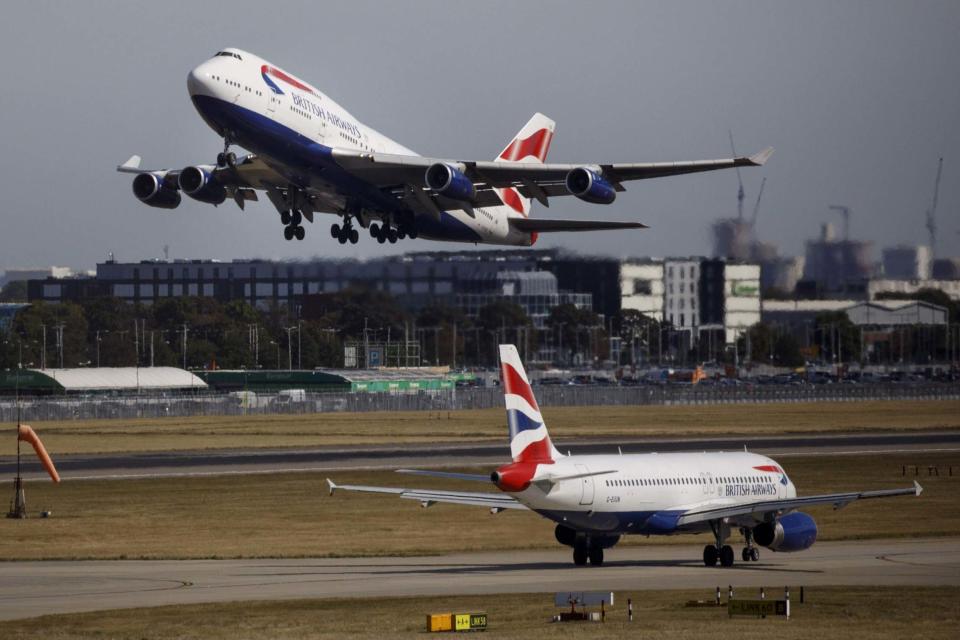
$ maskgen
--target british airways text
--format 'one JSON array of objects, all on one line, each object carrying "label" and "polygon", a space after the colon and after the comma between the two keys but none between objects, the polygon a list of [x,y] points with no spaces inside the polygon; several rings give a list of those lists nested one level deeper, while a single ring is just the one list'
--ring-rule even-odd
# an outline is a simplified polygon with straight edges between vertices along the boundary
[{"label": "british airways text", "polygon": [[291,93],[292,100],[296,106],[326,120],[330,123],[346,131],[355,137],[360,137],[360,131],[357,126],[344,120],[338,116],[330,112],[325,110],[311,101],[295,93]]}]

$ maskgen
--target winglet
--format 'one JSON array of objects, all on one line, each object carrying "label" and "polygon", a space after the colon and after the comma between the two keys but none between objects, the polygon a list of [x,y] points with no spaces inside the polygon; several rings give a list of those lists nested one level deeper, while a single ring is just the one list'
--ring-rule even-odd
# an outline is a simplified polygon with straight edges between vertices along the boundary
[{"label": "winglet", "polygon": [[756,166],[763,166],[772,155],[774,151],[774,147],[768,147],[763,150],[749,157],[749,161]]},{"label": "winglet", "polygon": [[329,495],[332,496],[338,487],[331,479],[327,478],[326,480],[328,484],[329,488]]},{"label": "winglet", "polygon": [[914,482],[915,494],[918,498],[920,496],[923,490],[922,486],[915,480]]},{"label": "winglet", "polygon": [[142,158],[138,155],[132,155],[127,161],[117,167],[117,171],[124,172],[139,172]]}]

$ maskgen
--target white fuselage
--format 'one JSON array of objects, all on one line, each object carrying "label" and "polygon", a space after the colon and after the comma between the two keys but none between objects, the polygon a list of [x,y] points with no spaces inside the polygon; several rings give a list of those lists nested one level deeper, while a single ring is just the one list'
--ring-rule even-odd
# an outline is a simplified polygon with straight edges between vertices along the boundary
[{"label": "white fuselage", "polygon": [[[549,518],[581,530],[621,534],[668,534],[697,529],[673,529],[659,521],[650,521],[651,514],[679,513],[690,510],[796,497],[796,488],[776,462],[765,456],[744,452],[705,452],[701,453],[682,453],[568,456],[560,458],[552,464],[540,465],[535,475],[543,473],[565,476],[612,470],[616,472],[560,482],[547,492],[535,483],[520,493],[512,494],[525,505]],[[749,518],[736,523],[751,526],[757,522]]]},{"label": "white fuselage", "polygon": [[[331,155],[333,149],[369,153],[416,156],[415,152],[362,123],[333,100],[312,86],[255,55],[236,49],[227,49],[193,69],[188,76],[188,91],[201,116],[217,133],[257,153],[285,178],[308,187],[324,204],[315,210],[334,213],[343,210],[352,192],[359,197],[372,195],[373,190],[340,171]],[[506,219],[519,215],[508,206],[475,208],[473,217],[461,210],[443,211],[440,220],[424,220],[420,237],[454,241],[529,246],[535,241],[535,235],[512,230]],[[305,161],[304,148],[315,154]],[[329,166],[316,166],[328,162]]]}]

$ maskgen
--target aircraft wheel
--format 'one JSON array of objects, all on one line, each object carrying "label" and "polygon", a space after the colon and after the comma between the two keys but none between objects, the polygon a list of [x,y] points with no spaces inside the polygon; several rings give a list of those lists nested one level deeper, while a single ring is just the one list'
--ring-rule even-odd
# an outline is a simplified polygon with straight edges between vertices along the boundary
[{"label": "aircraft wheel", "polygon": [[235,153],[231,152],[225,154],[225,160],[227,167],[235,168],[237,159]]},{"label": "aircraft wheel", "polygon": [[751,549],[747,547],[744,547],[741,556],[743,561],[746,562],[750,560],[751,558]]},{"label": "aircraft wheel", "polygon": [[372,239],[377,239],[379,235],[380,227],[377,223],[371,223],[369,226],[369,232]]},{"label": "aircraft wheel", "polygon": [[359,240],[359,232],[355,229],[349,229],[349,240],[351,244],[357,244]]},{"label": "aircraft wheel", "polygon": [[288,211],[282,211],[280,214],[281,223],[285,226],[291,224],[291,213]]},{"label": "aircraft wheel", "polygon": [[291,220],[294,225],[300,225],[303,219],[302,213],[298,210],[294,210],[291,215]]},{"label": "aircraft wheel", "polygon": [[225,153],[221,152],[217,156],[216,160],[217,166],[221,167],[226,166],[226,160]]},{"label": "aircraft wheel", "polygon": [[284,227],[284,238],[289,241],[293,239],[295,232],[293,227],[288,225]]},{"label": "aircraft wheel", "polygon": [[406,238],[406,233],[403,227],[401,227],[397,229],[397,235],[398,239],[402,240]]},{"label": "aircraft wheel", "polygon": [[298,241],[303,240],[305,236],[305,230],[303,226],[296,226],[294,229],[294,235]]},{"label": "aircraft wheel", "polygon": [[415,226],[411,225],[407,231],[407,236],[411,239],[417,239],[418,234]]},{"label": "aircraft wheel", "polygon": [[726,567],[731,567],[734,563],[734,553],[732,547],[728,545],[724,545],[720,550],[719,554],[719,558],[721,566]]},{"label": "aircraft wheel", "polygon": [[573,552],[573,558],[575,566],[583,566],[587,564],[588,554],[586,548],[581,546],[575,546]]},{"label": "aircraft wheel", "polygon": [[753,547],[750,551],[750,560],[755,561],[759,561],[760,557],[760,553],[759,548],[755,547]]},{"label": "aircraft wheel", "polygon": [[591,565],[598,566],[602,566],[604,561],[604,552],[603,548],[599,547],[591,547],[589,551],[589,560]]},{"label": "aircraft wheel", "polygon": [[347,230],[343,230],[339,235],[338,233],[337,239],[340,244],[346,244],[348,240],[349,233]]},{"label": "aircraft wheel", "polygon": [[706,566],[715,566],[718,560],[719,554],[716,547],[713,545],[705,545],[703,552],[703,561]]},{"label": "aircraft wheel", "polygon": [[398,238],[396,230],[392,228],[388,228],[387,238],[391,244],[395,244]]},{"label": "aircraft wheel", "polygon": [[383,244],[387,241],[387,234],[385,230],[381,230],[381,232],[377,235],[377,239],[378,243]]},{"label": "aircraft wheel", "polygon": [[334,223],[331,227],[331,237],[339,239],[340,233],[340,227],[338,224]]}]

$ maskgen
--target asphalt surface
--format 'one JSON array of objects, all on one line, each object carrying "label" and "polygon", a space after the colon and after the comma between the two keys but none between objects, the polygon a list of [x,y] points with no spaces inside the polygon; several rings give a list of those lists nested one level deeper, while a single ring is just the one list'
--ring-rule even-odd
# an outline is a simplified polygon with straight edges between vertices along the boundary
[{"label": "asphalt surface", "polygon": [[[281,471],[338,471],[358,469],[492,465],[507,461],[510,451],[505,443],[484,443],[341,447],[337,446],[296,449],[214,450],[146,453],[57,455],[54,460],[62,478],[66,480],[105,478],[122,478],[269,473]],[[616,452],[619,448],[625,453],[688,451],[740,450],[746,446],[749,450],[773,456],[800,455],[806,453],[837,454],[888,451],[927,451],[960,450],[960,431],[901,433],[820,434],[808,435],[672,439],[660,438],[597,440],[567,443],[557,442],[558,449],[578,455]],[[24,458],[23,476],[29,479],[45,477],[45,473],[29,451]],[[0,457],[0,477],[15,475],[16,467],[14,457]]]},{"label": "asphalt surface", "polygon": [[786,584],[793,588],[823,585],[929,586],[960,585],[960,538],[816,543],[810,550],[793,554],[777,554],[764,550],[759,562],[741,563],[728,568],[702,566],[700,545],[620,547],[607,551],[604,567],[574,567],[568,549],[461,554],[420,558],[397,558],[188,561],[57,561],[0,563],[0,619],[25,618],[48,614],[139,607],[237,601],[317,598],[541,592],[576,590],[639,591],[649,589],[704,589],[704,599],[711,599],[717,585],[731,585],[740,592],[762,586],[775,595]]}]

